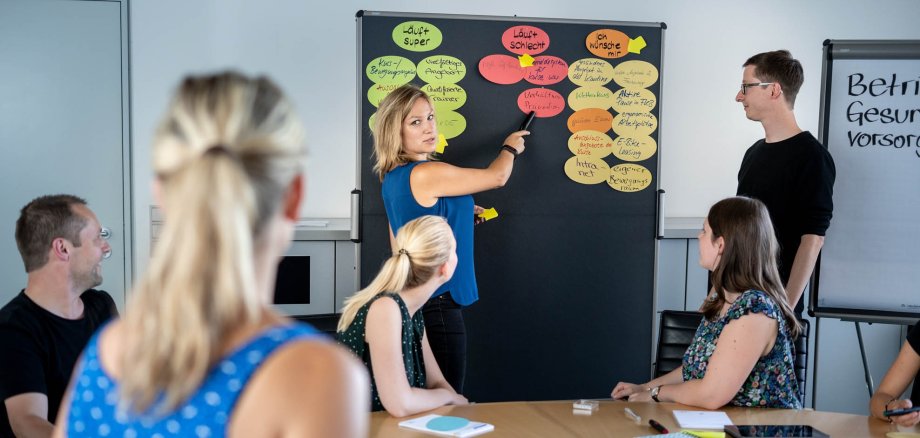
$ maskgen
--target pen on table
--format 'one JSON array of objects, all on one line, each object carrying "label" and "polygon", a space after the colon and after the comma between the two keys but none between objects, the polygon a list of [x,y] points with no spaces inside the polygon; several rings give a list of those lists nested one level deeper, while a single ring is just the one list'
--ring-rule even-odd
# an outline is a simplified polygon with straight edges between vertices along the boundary
[{"label": "pen on table", "polygon": [[637,424],[641,422],[641,417],[638,415],[628,407],[626,407],[625,409],[624,407],[624,412],[626,415],[628,417],[637,423]]},{"label": "pen on table", "polygon": [[669,433],[668,429],[667,429],[662,425],[660,423],[653,419],[649,419],[648,424],[652,427],[657,431],[660,433],[665,434]]}]

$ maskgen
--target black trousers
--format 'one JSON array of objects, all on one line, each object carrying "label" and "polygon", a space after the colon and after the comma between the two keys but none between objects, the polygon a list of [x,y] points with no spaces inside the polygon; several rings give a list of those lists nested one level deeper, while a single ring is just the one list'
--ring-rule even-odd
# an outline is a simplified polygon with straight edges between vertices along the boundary
[{"label": "black trousers", "polygon": [[461,307],[451,298],[450,293],[446,292],[427,301],[422,309],[427,337],[433,353],[441,371],[447,381],[458,393],[462,393],[466,370],[466,332]]}]

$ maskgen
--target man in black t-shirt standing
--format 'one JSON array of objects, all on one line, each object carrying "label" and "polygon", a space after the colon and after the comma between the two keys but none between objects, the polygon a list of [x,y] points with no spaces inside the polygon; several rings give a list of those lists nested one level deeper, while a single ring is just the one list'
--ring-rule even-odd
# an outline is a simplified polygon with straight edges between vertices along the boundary
[{"label": "man in black t-shirt standing", "polygon": [[756,54],[745,62],[741,87],[735,100],[742,104],[747,118],[762,123],[766,138],[757,141],[746,151],[739,170],[737,194],[762,200],[768,209],[780,247],[779,271],[786,290],[789,303],[800,316],[804,307],[803,293],[813,271],[831,219],[833,208],[832,195],[836,172],[833,160],[825,147],[810,133],[801,129],[797,124],[793,110],[795,98],[804,80],[802,65],[787,50],[780,50]]},{"label": "man in black t-shirt standing", "polygon": [[101,263],[112,251],[107,241],[108,232],[101,227],[96,216],[86,205],[85,200],[69,195],[54,195],[36,198],[24,207],[16,224],[15,237],[28,277],[26,288],[0,310],[0,402],[0,437],[15,436],[49,436],[76,360],[96,329],[117,313],[113,299],[105,292],[92,289],[102,283]]}]

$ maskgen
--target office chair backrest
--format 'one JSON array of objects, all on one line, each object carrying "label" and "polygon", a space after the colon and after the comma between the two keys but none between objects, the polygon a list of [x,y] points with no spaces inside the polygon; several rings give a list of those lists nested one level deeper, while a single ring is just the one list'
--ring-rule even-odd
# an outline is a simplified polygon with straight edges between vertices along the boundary
[{"label": "office chair backrest", "polygon": [[681,366],[683,357],[694,336],[702,318],[702,313],[693,311],[682,311],[666,310],[661,313],[654,376],[656,378],[669,372]]},{"label": "office chair backrest", "polygon": [[799,318],[799,321],[802,325],[802,331],[799,336],[794,342],[794,369],[799,386],[799,397],[804,407],[805,400],[808,358],[808,341],[810,330],[810,325],[808,320]]}]

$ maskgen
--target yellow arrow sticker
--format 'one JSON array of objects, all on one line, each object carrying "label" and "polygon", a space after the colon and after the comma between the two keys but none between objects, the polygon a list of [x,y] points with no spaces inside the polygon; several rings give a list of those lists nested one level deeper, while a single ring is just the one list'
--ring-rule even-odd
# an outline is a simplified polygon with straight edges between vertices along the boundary
[{"label": "yellow arrow sticker", "polygon": [[646,42],[642,36],[640,36],[634,39],[630,39],[628,45],[628,52],[633,53],[639,54],[643,48],[647,46]]},{"label": "yellow arrow sticker", "polygon": [[535,59],[528,54],[526,53],[518,57],[519,61],[521,67],[529,67],[533,65],[534,60]]},{"label": "yellow arrow sticker", "polygon": [[494,207],[488,209],[486,209],[481,213],[478,216],[486,220],[487,221],[495,218],[498,217],[498,213]]},{"label": "yellow arrow sticker", "polygon": [[444,153],[444,149],[448,144],[446,139],[443,134],[438,133],[438,141],[436,147],[436,152],[439,153]]}]

